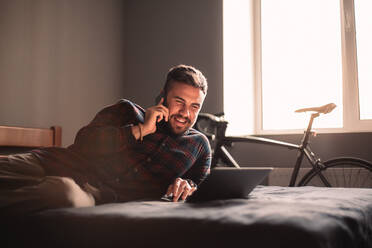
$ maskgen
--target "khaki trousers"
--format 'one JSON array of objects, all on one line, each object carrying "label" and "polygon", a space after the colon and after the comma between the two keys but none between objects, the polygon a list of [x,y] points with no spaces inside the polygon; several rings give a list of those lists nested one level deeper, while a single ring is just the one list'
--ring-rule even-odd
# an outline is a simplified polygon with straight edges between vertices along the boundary
[{"label": "khaki trousers", "polygon": [[86,207],[95,205],[95,201],[93,195],[96,189],[88,184],[81,187],[75,183],[73,179],[65,177],[47,176],[38,159],[33,153],[24,153],[26,154],[8,155],[10,156],[0,158],[0,214],[25,214],[47,209],[61,208],[66,207]]}]

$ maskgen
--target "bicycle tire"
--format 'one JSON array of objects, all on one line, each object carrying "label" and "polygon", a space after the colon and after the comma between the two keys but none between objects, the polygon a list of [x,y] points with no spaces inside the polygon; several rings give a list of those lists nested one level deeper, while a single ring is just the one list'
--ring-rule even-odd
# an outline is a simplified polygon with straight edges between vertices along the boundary
[{"label": "bicycle tire", "polygon": [[307,173],[302,179],[298,185],[301,186],[326,186],[320,179],[320,174],[324,176],[329,183],[331,187],[361,188],[372,188],[372,164],[369,162],[361,159],[349,157],[345,157],[341,158],[337,158],[329,160],[324,162],[324,166],[318,169],[314,168]]}]

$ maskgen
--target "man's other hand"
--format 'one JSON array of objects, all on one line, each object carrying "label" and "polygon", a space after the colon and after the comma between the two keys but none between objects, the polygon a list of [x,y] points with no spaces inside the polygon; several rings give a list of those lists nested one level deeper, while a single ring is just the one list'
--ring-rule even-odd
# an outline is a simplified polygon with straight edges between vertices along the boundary
[{"label": "man's other hand", "polygon": [[185,201],[188,196],[192,195],[194,191],[196,191],[197,188],[196,185],[190,185],[188,181],[184,179],[180,178],[176,178],[173,184],[169,185],[166,195],[168,196],[172,194],[173,196],[173,202],[177,202],[181,196],[182,201]]}]

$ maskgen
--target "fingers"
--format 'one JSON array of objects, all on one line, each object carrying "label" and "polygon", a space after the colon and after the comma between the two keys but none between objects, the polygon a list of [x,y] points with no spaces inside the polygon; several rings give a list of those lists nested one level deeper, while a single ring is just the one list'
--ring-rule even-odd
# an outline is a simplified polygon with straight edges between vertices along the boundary
[{"label": "fingers", "polygon": [[160,108],[154,108],[152,114],[152,118],[150,118],[154,123],[157,122],[157,123],[163,120],[168,121],[168,111],[163,109],[159,107]]},{"label": "fingers", "polygon": [[172,196],[172,201],[175,202],[176,202],[181,198],[182,201],[185,201],[188,196],[192,195],[195,190],[196,192],[197,187],[195,186],[191,186],[188,182],[188,181],[181,178],[176,178],[173,184],[169,185],[167,191],[165,195],[168,196]]},{"label": "fingers", "polygon": [[158,118],[158,122],[160,122],[164,117],[165,121],[168,121],[169,111],[169,109],[163,105],[164,99],[164,97],[162,97],[160,101],[156,106],[158,111],[162,113],[163,115],[162,114],[160,121]]},{"label": "fingers", "polygon": [[143,132],[144,136],[155,132],[156,130],[156,123],[157,123],[163,120],[168,121],[169,117],[169,112],[168,108],[163,105],[162,104],[164,100],[164,98],[162,98],[158,104],[147,109],[146,112],[145,117],[144,128]]},{"label": "fingers", "polygon": [[166,121],[168,121],[168,118],[169,112],[167,108],[164,106],[160,105],[154,110],[156,110],[156,114],[155,112],[157,122],[159,122],[164,119]]},{"label": "fingers", "polygon": [[156,105],[149,109],[149,110],[154,112],[157,119],[157,122],[159,122],[163,119],[166,119],[164,120],[168,121],[169,109],[165,106],[163,105],[164,99],[165,98],[161,98],[160,102]]},{"label": "fingers", "polygon": [[172,192],[173,194],[173,184],[169,185],[169,186],[167,190],[166,195],[169,196]]},{"label": "fingers", "polygon": [[196,189],[195,187],[191,187],[187,181],[180,178],[177,178],[173,184],[172,191],[171,189],[170,193],[173,193],[173,202],[177,202],[181,196],[181,198],[184,202],[185,201],[187,197],[193,193]]},{"label": "fingers", "polygon": [[182,194],[180,194],[182,200],[185,201],[188,196],[189,196],[192,189],[191,186],[188,185],[187,187],[186,185]]}]

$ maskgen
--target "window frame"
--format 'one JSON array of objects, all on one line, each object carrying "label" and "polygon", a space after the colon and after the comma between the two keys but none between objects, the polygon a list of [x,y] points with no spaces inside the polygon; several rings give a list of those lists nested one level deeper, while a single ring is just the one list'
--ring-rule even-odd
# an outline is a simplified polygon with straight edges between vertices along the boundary
[{"label": "window frame", "polygon": [[[357,64],[356,40],[355,23],[354,0],[340,0],[341,34],[341,45],[342,49],[341,53],[343,98],[343,128],[315,128],[318,133],[337,133],[360,132],[372,132],[372,120],[360,120],[359,109],[358,69]],[[252,22],[253,60],[254,68],[252,69],[253,75],[253,81],[255,92],[255,99],[254,134],[280,134],[301,133],[304,129],[269,130],[263,130],[262,86],[261,39],[261,0],[251,0]],[[308,125],[304,119],[304,128]]]}]

